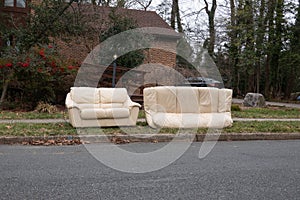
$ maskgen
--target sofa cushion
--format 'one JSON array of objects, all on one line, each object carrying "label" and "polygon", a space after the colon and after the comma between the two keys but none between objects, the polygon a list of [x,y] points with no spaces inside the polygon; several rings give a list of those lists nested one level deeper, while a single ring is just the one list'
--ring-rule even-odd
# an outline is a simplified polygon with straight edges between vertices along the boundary
[{"label": "sofa cushion", "polygon": [[220,89],[219,92],[219,101],[218,112],[231,112],[232,95],[232,90],[230,89]]},{"label": "sofa cushion", "polygon": [[110,108],[124,108],[124,104],[122,103],[101,103],[100,106],[100,108],[105,108],[103,109]]},{"label": "sofa cushion", "polygon": [[88,108],[92,109],[101,108],[100,105],[101,104],[87,104],[81,103],[83,104],[77,104],[76,107],[77,107],[81,110],[86,109],[90,109]]},{"label": "sofa cushion", "polygon": [[182,128],[193,128],[197,127],[216,128],[220,128],[227,127],[232,125],[232,121],[230,113],[226,112],[227,113],[204,113],[200,114],[192,113],[182,113],[178,114],[174,113],[157,113],[153,114],[152,119],[154,124],[158,127]]},{"label": "sofa cushion", "polygon": [[100,99],[101,103],[105,104],[106,103],[123,103],[127,100],[128,96],[126,88],[101,88],[100,93]]},{"label": "sofa cushion", "polygon": [[81,110],[81,114],[80,114],[82,119],[111,119],[116,118],[114,119],[121,118],[125,118],[129,117],[130,114],[129,109],[125,108],[110,108],[106,109],[98,108],[96,109],[85,109]]},{"label": "sofa cushion", "polygon": [[150,111],[157,112],[156,105],[155,107],[156,103],[156,98],[157,100],[156,93],[156,89],[152,87],[148,87],[150,88],[146,88],[143,90],[144,106],[145,111]]},{"label": "sofa cushion", "polygon": [[96,104],[100,102],[100,100],[99,93],[97,88],[85,87],[72,87],[71,89],[70,96],[71,94],[71,99],[78,104]]},{"label": "sofa cushion", "polygon": [[219,104],[218,102],[219,98],[219,90],[218,88],[214,88],[206,87],[208,88],[202,87],[197,89],[199,90],[199,113],[211,113],[218,112],[218,108]]},{"label": "sofa cushion", "polygon": [[176,90],[177,99],[176,112],[179,113],[199,113],[199,99],[198,88],[192,87],[177,87]]},{"label": "sofa cushion", "polygon": [[157,97],[156,104],[157,105],[156,108],[157,112],[163,112],[172,113],[176,113],[177,98],[176,97],[176,88],[171,86],[170,87],[166,86],[167,87],[157,87],[156,90],[156,99]]}]

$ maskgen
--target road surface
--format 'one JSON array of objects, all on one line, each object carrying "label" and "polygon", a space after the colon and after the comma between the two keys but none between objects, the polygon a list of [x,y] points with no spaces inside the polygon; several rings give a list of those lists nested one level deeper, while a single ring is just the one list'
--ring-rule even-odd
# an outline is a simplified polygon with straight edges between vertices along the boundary
[{"label": "road surface", "polygon": [[[166,168],[153,172],[142,174],[133,174],[116,171],[100,163],[89,153],[83,145],[77,146],[53,146],[49,147],[29,146],[18,146],[0,145],[0,199],[131,199],[235,199],[239,200],[254,199],[300,199],[300,141],[293,141],[258,141],[236,142],[219,142],[207,157],[203,159],[198,159],[199,149],[202,143],[193,143],[182,157]],[[164,143],[133,143],[120,146],[130,151],[143,152],[163,147]],[[107,145],[105,144],[89,144],[93,145]]]}]

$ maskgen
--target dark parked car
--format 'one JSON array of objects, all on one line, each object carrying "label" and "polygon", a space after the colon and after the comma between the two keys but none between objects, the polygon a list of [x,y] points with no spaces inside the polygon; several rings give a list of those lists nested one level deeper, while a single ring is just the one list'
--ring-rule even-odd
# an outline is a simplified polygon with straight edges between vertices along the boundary
[{"label": "dark parked car", "polygon": [[196,87],[212,87],[223,88],[223,84],[219,81],[209,78],[201,77],[188,77],[190,78],[186,78],[186,83],[182,85]]}]

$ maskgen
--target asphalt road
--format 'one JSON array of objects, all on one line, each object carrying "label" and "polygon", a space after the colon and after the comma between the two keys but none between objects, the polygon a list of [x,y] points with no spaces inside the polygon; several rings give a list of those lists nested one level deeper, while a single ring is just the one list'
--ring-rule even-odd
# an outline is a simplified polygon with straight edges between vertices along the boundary
[{"label": "asphalt road", "polygon": [[[199,150],[202,143],[193,143],[183,156],[167,167],[154,172],[138,174],[125,173],[114,170],[100,163],[89,153],[83,145],[77,146],[44,147],[26,146],[14,146],[4,145],[0,146],[0,199],[134,199],[243,199],[300,199],[300,141],[259,141],[237,142],[218,142],[214,149],[203,159],[198,158]],[[124,149],[137,152],[145,152],[160,148],[166,144],[140,143],[121,145]],[[157,159],[164,159],[163,156]],[[179,147],[183,143],[178,143]]]}]

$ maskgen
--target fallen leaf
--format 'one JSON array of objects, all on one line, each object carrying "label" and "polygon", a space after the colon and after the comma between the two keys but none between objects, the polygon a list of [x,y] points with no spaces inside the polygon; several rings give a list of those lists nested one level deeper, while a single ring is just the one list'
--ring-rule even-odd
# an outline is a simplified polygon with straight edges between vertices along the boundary
[{"label": "fallen leaf", "polygon": [[14,127],[12,126],[6,125],[8,126],[4,126],[8,129],[10,129]]},{"label": "fallen leaf", "polygon": [[121,137],[113,137],[111,140],[112,143],[119,144],[123,144],[130,143],[130,140],[124,139],[119,138]]}]

